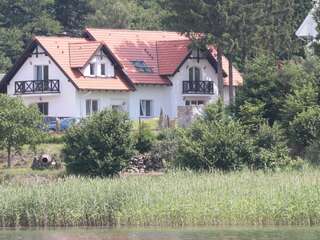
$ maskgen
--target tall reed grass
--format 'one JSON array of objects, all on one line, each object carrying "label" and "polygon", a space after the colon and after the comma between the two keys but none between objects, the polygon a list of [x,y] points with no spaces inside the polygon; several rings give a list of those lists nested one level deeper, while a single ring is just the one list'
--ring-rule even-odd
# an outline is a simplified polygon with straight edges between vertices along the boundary
[{"label": "tall reed grass", "polygon": [[308,170],[308,171],[279,173],[245,172],[224,174],[220,173],[204,173],[174,172],[161,176],[130,177],[117,179],[91,179],[71,177],[46,184],[38,185],[4,184],[0,185],[0,227],[32,226],[79,226],[122,225],[145,226],[155,225],[160,226],[215,225],[315,225],[320,223],[320,170]]}]

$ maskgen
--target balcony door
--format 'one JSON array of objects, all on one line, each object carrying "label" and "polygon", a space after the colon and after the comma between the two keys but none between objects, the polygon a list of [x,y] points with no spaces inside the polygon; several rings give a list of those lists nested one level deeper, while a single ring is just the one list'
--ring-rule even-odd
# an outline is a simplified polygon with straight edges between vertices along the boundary
[{"label": "balcony door", "polygon": [[190,89],[195,92],[198,92],[200,90],[200,86],[201,76],[200,68],[196,67],[192,67],[190,68],[189,69],[189,79]]},{"label": "balcony door", "polygon": [[41,91],[48,91],[49,87],[49,66],[47,65],[36,65],[35,68],[35,72],[34,74],[36,82],[36,90]]},{"label": "balcony door", "polygon": [[49,66],[47,65],[36,65],[35,68],[35,80],[44,80],[48,81],[49,79]]},{"label": "balcony door", "polygon": [[189,81],[194,82],[199,82],[201,79],[201,73],[199,68],[197,67],[192,67],[190,68],[189,69]]}]

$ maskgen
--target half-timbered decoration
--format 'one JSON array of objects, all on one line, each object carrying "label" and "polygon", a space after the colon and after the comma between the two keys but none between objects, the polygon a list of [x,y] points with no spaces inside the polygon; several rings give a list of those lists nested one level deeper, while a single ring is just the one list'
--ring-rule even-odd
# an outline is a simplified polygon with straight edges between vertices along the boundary
[{"label": "half-timbered decoration", "polygon": [[[21,97],[26,104],[36,104],[41,107],[41,112],[46,115],[57,117],[86,117],[106,108],[127,111],[131,119],[158,117],[161,111],[172,118],[176,118],[178,106],[203,105],[216,101],[219,97],[217,87],[217,59],[215,47],[210,46],[204,51],[190,48],[191,44],[189,39],[175,32],[102,29],[93,29],[89,28],[85,30],[82,38],[62,36],[52,37],[35,37],[24,53],[0,83],[0,89],[10,95]],[[228,78],[228,60],[223,56],[223,72],[225,79],[225,103],[228,104],[229,83]],[[232,67],[233,79],[233,90],[242,85],[242,77],[236,69]]]}]

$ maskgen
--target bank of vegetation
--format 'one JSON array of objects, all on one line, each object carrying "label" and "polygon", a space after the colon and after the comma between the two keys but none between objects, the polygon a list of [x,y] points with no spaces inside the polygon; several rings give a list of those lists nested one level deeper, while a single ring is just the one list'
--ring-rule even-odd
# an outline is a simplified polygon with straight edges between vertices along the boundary
[{"label": "bank of vegetation", "polygon": [[213,173],[194,173],[182,171],[171,172],[163,176],[143,177],[134,177],[111,179],[92,179],[71,177],[46,184],[15,185],[10,184],[0,185],[0,227],[38,226],[97,226],[104,225],[119,226],[123,225],[142,226],[228,225],[315,225],[320,223],[320,213],[319,170],[311,170],[296,172],[265,173],[261,172],[236,172],[225,174],[217,172]]}]

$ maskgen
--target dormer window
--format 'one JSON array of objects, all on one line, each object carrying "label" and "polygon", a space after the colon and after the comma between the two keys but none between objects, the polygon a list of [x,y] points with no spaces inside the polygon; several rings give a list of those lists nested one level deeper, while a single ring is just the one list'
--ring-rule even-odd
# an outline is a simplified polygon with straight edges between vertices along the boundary
[{"label": "dormer window", "polygon": [[96,74],[96,64],[94,63],[90,63],[90,74],[91,76],[95,76]]},{"label": "dormer window", "polygon": [[106,66],[103,62],[100,66],[100,74],[103,76],[107,75],[106,74]]},{"label": "dormer window", "polygon": [[132,61],[132,63],[135,67],[138,72],[145,73],[153,73],[153,72],[152,68],[147,65],[144,61],[140,60],[134,60],[136,61]]}]

